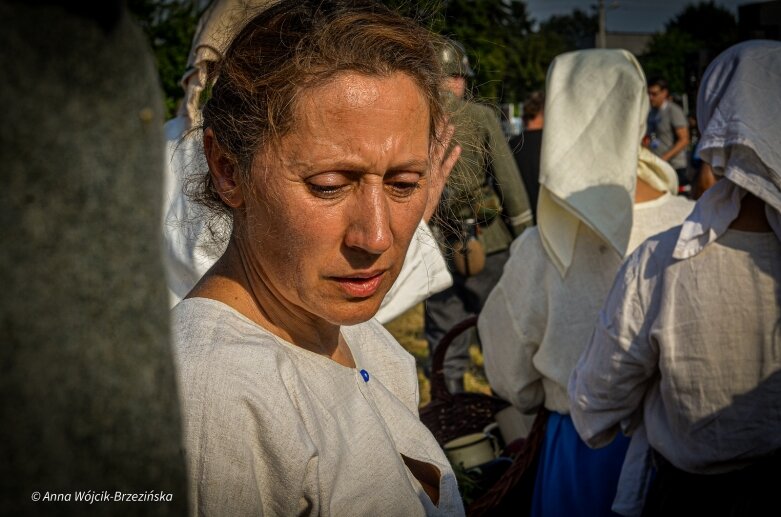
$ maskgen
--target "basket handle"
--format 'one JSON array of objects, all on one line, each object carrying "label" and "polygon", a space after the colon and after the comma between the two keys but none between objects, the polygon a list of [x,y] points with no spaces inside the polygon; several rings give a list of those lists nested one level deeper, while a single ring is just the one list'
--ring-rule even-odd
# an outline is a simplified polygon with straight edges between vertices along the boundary
[{"label": "basket handle", "polygon": [[435,350],[432,360],[431,381],[431,401],[438,399],[448,401],[452,399],[452,395],[447,389],[444,376],[444,361],[447,350],[454,339],[477,324],[478,316],[471,316],[454,326],[443,336]]}]

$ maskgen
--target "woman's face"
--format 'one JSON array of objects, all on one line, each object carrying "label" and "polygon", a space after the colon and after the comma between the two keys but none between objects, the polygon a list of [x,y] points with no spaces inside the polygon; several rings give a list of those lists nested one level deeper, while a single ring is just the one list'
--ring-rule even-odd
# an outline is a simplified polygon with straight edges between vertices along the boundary
[{"label": "woman's face", "polygon": [[273,152],[257,155],[252,172],[252,192],[245,197],[246,209],[242,232],[246,238],[252,282],[261,281],[272,299],[259,302],[281,304],[294,317],[337,324],[354,324],[372,318],[399,272],[408,246],[423,213],[427,197],[429,165],[429,108],[420,90],[409,76],[398,73],[386,78],[345,73],[322,85],[302,92],[296,103],[294,128]]}]

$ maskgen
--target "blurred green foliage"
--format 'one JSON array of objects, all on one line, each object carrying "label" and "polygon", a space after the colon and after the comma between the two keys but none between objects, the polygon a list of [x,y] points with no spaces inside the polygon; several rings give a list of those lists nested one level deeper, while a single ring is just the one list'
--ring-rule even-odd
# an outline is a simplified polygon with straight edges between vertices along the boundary
[{"label": "blurred green foliage", "polygon": [[196,0],[127,0],[129,12],[134,16],[145,33],[152,48],[158,68],[164,95],[167,119],[173,117],[183,93],[179,82],[185,70],[191,43],[201,12],[198,8]]},{"label": "blurred green foliage", "polygon": [[737,20],[730,11],[710,1],[686,6],[666,24],[665,31],[654,35],[646,53],[640,57],[640,61],[648,77],[660,76],[666,78],[672,92],[684,93],[690,90],[685,74],[687,70],[687,62],[691,63],[699,60],[700,52],[709,61],[725,49],[739,41]]},{"label": "blurred green foliage", "polygon": [[[575,9],[572,13],[554,16],[537,24],[529,15],[524,0],[381,0],[387,5],[418,20],[433,30],[460,41],[465,47],[476,74],[471,86],[475,96],[494,102],[520,103],[531,91],[543,88],[548,67],[553,58],[560,53],[593,46],[597,25],[597,16],[594,10],[587,12]],[[648,76],[661,75],[667,77],[672,91],[685,92],[685,63],[694,53],[705,52],[712,57],[737,41],[737,22],[731,12],[710,1],[684,7],[666,26],[666,30],[654,36],[646,53],[640,58]],[[172,117],[183,94],[179,81],[185,69],[192,38],[199,18],[208,3],[195,0],[128,0],[129,11],[136,17],[147,36],[155,55],[166,100],[167,114]]]}]

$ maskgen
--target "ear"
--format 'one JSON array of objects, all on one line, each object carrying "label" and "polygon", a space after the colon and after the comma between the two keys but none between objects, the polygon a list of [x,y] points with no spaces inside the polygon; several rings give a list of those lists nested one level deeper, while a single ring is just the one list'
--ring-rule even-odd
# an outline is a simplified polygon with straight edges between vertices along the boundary
[{"label": "ear", "polygon": [[244,204],[243,194],[238,182],[238,172],[233,162],[224,152],[218,142],[212,129],[205,128],[203,138],[203,147],[213,184],[223,202],[231,208],[241,208]]}]

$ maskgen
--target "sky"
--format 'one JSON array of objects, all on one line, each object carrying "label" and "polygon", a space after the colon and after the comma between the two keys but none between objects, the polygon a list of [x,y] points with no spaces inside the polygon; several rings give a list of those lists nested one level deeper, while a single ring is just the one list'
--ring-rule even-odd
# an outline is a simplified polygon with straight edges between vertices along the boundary
[{"label": "sky", "polygon": [[[663,30],[666,22],[677,14],[687,5],[691,3],[698,3],[703,0],[688,1],[684,0],[604,0],[608,8],[606,12],[606,27],[608,31],[621,32],[657,32]],[[576,8],[589,13],[591,6],[598,4],[597,0],[525,0],[529,15],[538,22],[543,21],[555,14],[567,14]],[[716,4],[726,8],[737,15],[739,5],[754,3],[761,0],[716,0]]]}]

